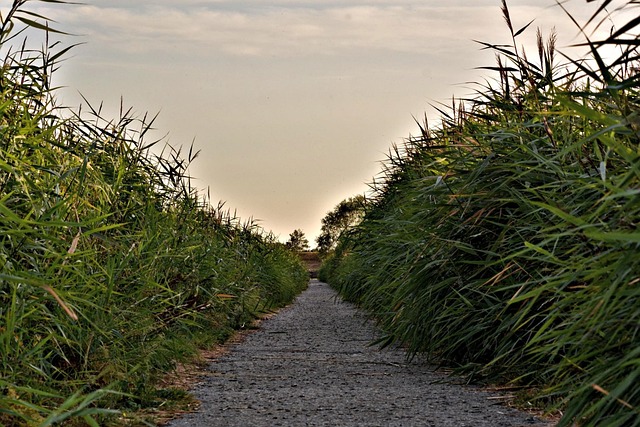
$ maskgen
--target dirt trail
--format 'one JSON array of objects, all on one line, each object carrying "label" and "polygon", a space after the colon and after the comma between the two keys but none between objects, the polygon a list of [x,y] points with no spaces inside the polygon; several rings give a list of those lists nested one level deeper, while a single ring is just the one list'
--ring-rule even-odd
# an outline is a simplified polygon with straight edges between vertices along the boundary
[{"label": "dirt trail", "polygon": [[295,303],[261,324],[260,329],[232,348],[230,352],[211,364],[210,373],[195,389],[196,396],[202,403],[200,410],[168,423],[170,427],[193,426],[450,426],[543,426],[549,425],[530,415],[498,404],[494,394],[474,388],[454,384],[428,366],[418,363],[408,363],[400,349],[382,350],[368,345],[376,336],[376,330],[357,309],[337,298],[335,292],[323,283],[312,279],[308,290],[299,296]]}]

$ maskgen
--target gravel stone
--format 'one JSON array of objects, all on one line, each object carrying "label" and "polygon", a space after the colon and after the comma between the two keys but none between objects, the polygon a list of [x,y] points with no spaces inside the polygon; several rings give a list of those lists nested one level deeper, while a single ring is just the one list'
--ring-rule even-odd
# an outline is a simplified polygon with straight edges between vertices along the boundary
[{"label": "gravel stone", "polygon": [[399,348],[383,349],[369,345],[379,334],[374,325],[354,306],[341,300],[327,284],[312,279],[309,286],[292,305],[282,310],[275,316],[262,322],[260,328],[210,365],[210,373],[194,390],[195,395],[202,403],[199,411],[169,422],[170,427],[195,426],[430,426],[480,427],[543,426],[549,425],[534,416],[497,404],[496,394],[477,388],[455,384],[455,379],[434,371],[435,367],[419,362],[408,362],[404,352]]}]

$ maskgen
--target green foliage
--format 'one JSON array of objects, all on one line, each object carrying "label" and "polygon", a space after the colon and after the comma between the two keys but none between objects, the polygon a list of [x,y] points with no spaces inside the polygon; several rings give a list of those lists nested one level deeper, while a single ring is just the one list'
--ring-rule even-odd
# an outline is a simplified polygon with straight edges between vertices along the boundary
[{"label": "green foliage", "polygon": [[322,220],[321,234],[316,239],[318,250],[322,256],[326,256],[333,250],[334,250],[341,235],[347,232],[361,221],[365,211],[366,205],[366,199],[364,195],[356,195],[356,196],[348,198],[340,202],[332,211],[328,212]]},{"label": "green foliage", "polygon": [[[503,12],[513,40],[512,46],[481,43],[499,54],[497,70],[500,80],[480,86],[477,97],[443,113],[443,125],[433,130],[421,125],[421,133],[393,150],[386,163],[385,179],[374,187],[372,201],[361,224],[339,246],[320,272],[349,299],[363,305],[377,318],[388,335],[381,343],[401,342],[413,353],[456,367],[472,379],[502,381],[538,388],[541,403],[565,411],[560,425],[617,426],[640,425],[640,287],[640,251],[638,234],[640,173],[640,86],[638,77],[637,18],[603,41],[587,41],[591,58],[556,64],[555,34],[545,41],[538,31],[538,56],[534,63],[519,49],[517,40],[527,27],[515,30],[505,2]],[[605,64],[599,49],[616,46],[618,56]],[[601,6],[590,20],[597,25],[607,16]]]},{"label": "green foliage", "polygon": [[147,141],[154,118],[137,118],[124,109],[116,120],[103,119],[100,109],[72,112],[57,105],[48,81],[67,49],[48,43],[39,51],[29,51],[23,43],[16,51],[9,43],[19,32],[14,21],[45,30],[43,19],[23,9],[25,1],[14,1],[12,8],[1,19],[0,51],[4,56],[0,84],[0,425],[59,425],[66,422],[101,425],[116,413],[150,405],[155,379],[195,353],[198,347],[211,344],[255,317],[258,311],[289,302],[307,283],[307,273],[297,257],[252,223],[242,223],[218,206],[214,208],[192,188],[186,168],[197,155],[191,148],[187,154],[168,146],[159,155],[150,150],[161,141]]},{"label": "green foliage", "polygon": [[303,251],[309,249],[309,242],[305,235],[303,231],[299,229],[295,229],[289,236],[289,240],[286,243],[287,248],[294,251]]}]

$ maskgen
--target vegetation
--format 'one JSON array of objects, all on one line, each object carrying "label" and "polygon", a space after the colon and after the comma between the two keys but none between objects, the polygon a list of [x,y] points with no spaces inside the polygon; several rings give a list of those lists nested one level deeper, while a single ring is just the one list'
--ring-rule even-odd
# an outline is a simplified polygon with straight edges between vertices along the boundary
[{"label": "vegetation", "polygon": [[322,220],[321,232],[316,240],[318,250],[322,256],[326,256],[334,250],[342,234],[347,232],[361,221],[364,214],[366,203],[366,199],[364,195],[358,195],[348,198],[339,203],[332,211],[328,212]]},{"label": "vegetation", "polygon": [[293,251],[304,251],[309,249],[309,242],[305,235],[303,231],[299,229],[295,229],[289,236],[289,240],[284,244]]},{"label": "vegetation", "polygon": [[[249,321],[260,311],[287,303],[307,284],[308,275],[296,255],[252,223],[242,223],[219,206],[210,208],[209,201],[192,188],[186,167],[198,154],[166,146],[158,155],[160,141],[148,141],[154,117],[135,117],[125,108],[116,120],[103,119],[100,108],[72,112],[56,104],[51,78],[68,49],[47,39],[52,30],[43,18],[26,9],[27,0],[17,0],[0,15],[0,51],[3,56],[0,84],[0,425],[105,425],[133,409],[162,406],[172,390],[156,390],[156,379],[182,361],[194,355],[198,347],[214,343]],[[30,50],[18,38],[24,26],[47,31],[47,38],[41,50]]]},{"label": "vegetation", "polygon": [[[582,28],[589,57],[579,60],[556,53],[556,36],[537,35],[537,55],[529,57],[517,46],[527,27],[515,28],[505,1],[502,10],[513,42],[509,45],[481,43],[498,54],[497,66],[487,68],[498,72],[499,79],[478,86],[477,96],[449,109],[442,108],[443,124],[436,129],[420,124],[421,135],[409,137],[401,147],[394,147],[387,159],[382,179],[375,183],[363,221],[340,241],[334,255],[323,266],[320,277],[332,283],[345,297],[366,307],[387,332],[381,343],[401,342],[412,354],[455,367],[472,380],[501,381],[535,390],[538,402],[564,413],[560,425],[615,426],[640,425],[640,235],[638,228],[640,216],[640,86],[638,54],[638,14],[614,29],[605,40],[589,40],[592,28],[608,23],[610,0],[599,1],[591,19]],[[616,12],[633,10],[635,2],[625,2]],[[607,61],[602,55],[605,51],[616,55]]]}]

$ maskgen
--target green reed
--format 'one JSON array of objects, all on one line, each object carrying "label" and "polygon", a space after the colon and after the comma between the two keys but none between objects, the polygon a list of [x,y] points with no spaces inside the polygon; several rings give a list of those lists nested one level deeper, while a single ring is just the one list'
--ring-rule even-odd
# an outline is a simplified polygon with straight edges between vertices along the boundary
[{"label": "green reed", "polygon": [[199,348],[226,338],[232,329],[244,326],[260,311],[288,303],[307,284],[308,275],[296,256],[252,222],[242,223],[221,205],[214,207],[192,187],[187,167],[198,155],[167,146],[158,154],[162,141],[148,139],[155,117],[137,117],[123,107],[117,119],[104,118],[101,109],[90,106],[74,111],[58,106],[50,80],[68,49],[47,38],[41,50],[30,50],[19,39],[21,25],[52,32],[45,20],[25,9],[29,2],[16,0],[0,18],[0,51],[4,56],[0,79],[0,425],[103,425],[133,410],[164,404],[156,381],[178,363],[194,356]]},{"label": "green reed", "polygon": [[[376,317],[388,335],[380,343],[402,342],[411,353],[453,367],[473,380],[496,381],[533,388],[541,405],[564,412],[560,425],[618,426],[640,425],[640,304],[640,235],[637,230],[640,208],[639,95],[637,18],[626,23],[604,40],[587,40],[588,58],[578,60],[556,53],[556,36],[537,34],[538,53],[532,60],[516,46],[527,28],[515,29],[505,1],[502,10],[514,44],[510,45],[481,44],[497,52],[498,64],[487,68],[498,72],[498,80],[478,86],[477,96],[449,109],[442,108],[443,125],[433,129],[421,124],[421,134],[392,149],[381,178],[373,186],[372,202],[362,223],[342,241],[333,256],[324,265],[321,277],[331,282],[348,298],[363,305]],[[589,24],[606,22],[608,1],[600,2]],[[613,45],[619,55],[606,63],[599,51]],[[631,2],[620,7],[622,11],[635,7]]]}]

